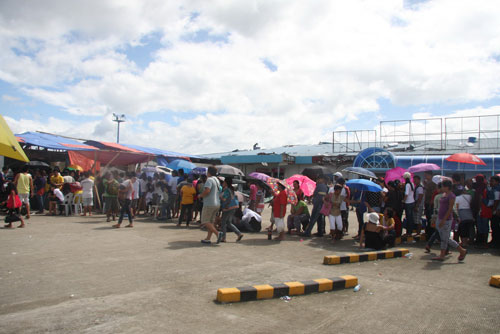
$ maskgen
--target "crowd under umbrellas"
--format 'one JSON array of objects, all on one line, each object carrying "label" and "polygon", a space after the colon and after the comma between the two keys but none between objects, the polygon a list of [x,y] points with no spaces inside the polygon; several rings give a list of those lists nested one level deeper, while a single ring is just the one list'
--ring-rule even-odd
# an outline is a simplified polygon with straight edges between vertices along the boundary
[{"label": "crowd under umbrellas", "polygon": [[[282,180],[263,173],[254,172],[247,175],[237,168],[229,165],[209,166],[198,166],[186,160],[173,160],[166,168],[148,166],[134,173],[115,171],[93,175],[77,166],[69,166],[61,172],[42,162],[33,161],[25,164],[8,180],[7,169],[2,172],[2,183],[11,186],[2,188],[2,204],[7,212],[6,227],[10,228],[15,221],[21,221],[20,226],[25,226],[22,217],[31,218],[30,209],[36,208],[40,214],[49,209],[49,215],[72,214],[90,215],[102,212],[113,228],[120,228],[123,220],[128,220],[126,227],[133,228],[136,216],[144,216],[162,222],[175,222],[180,229],[182,225],[204,229],[208,235],[200,242],[207,244],[226,242],[227,231],[236,233],[236,242],[242,241],[244,233],[252,233],[255,238],[260,238],[260,232],[265,231],[268,238],[275,234],[275,240],[317,237],[327,237],[333,245],[343,239],[352,239],[353,246],[376,250],[394,247],[396,237],[418,235],[425,232],[428,240],[424,250],[430,252],[434,242],[439,242],[440,252],[433,260],[442,261],[447,258],[450,247],[458,250],[460,262],[465,259],[468,247],[499,247],[500,195],[500,178],[494,175],[489,181],[480,174],[470,179],[463,179],[458,173],[450,177],[440,175],[440,166],[426,163],[416,164],[406,169],[397,167],[387,171],[382,178],[371,171],[360,167],[349,167],[337,172],[326,166],[315,166],[304,169],[301,173]],[[450,155],[449,160],[467,164],[480,164],[485,162],[470,154]],[[349,236],[349,215],[353,210],[358,224],[355,236]],[[272,210],[270,222],[264,221],[262,213],[267,205]],[[325,221],[329,221],[329,234]]]}]

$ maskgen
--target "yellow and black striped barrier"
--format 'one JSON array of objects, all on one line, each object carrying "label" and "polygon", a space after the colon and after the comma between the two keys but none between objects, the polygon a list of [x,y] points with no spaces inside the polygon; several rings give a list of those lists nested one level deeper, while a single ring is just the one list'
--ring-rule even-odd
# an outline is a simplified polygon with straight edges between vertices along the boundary
[{"label": "yellow and black striped barrier", "polygon": [[421,241],[426,241],[427,239],[425,234],[421,234],[421,235],[408,236],[404,236],[396,237],[395,242],[396,245],[407,242],[411,242],[416,241],[416,242]]},{"label": "yellow and black striped barrier", "polygon": [[494,275],[490,277],[489,284],[492,286],[500,288],[500,275]]},{"label": "yellow and black striped barrier", "polygon": [[222,288],[217,290],[217,301],[223,303],[248,301],[253,300],[277,298],[288,296],[301,295],[319,292],[333,291],[355,287],[358,283],[357,277],[349,275],[327,279],[318,279],[307,281],[300,281],[287,282],[279,284],[268,284],[234,288]]},{"label": "yellow and black striped barrier", "polygon": [[329,256],[325,256],[323,264],[327,265],[331,265],[347,263],[352,263],[368,261],[372,261],[381,259],[385,259],[401,257],[409,253],[409,249],[397,249],[395,250],[373,251],[374,252],[357,253],[349,254],[341,256],[335,255]]}]

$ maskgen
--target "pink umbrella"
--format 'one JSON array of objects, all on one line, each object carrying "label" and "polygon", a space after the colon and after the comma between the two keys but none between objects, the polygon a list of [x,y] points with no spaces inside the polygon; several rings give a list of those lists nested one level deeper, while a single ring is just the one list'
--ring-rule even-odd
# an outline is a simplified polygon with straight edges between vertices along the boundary
[{"label": "pink umbrella", "polygon": [[267,180],[270,176],[267,175],[263,173],[255,172],[253,172],[248,175],[248,176],[252,177],[256,179],[258,179],[264,182],[268,181]]},{"label": "pink umbrella", "polygon": [[286,181],[289,185],[293,187],[293,182],[297,180],[300,184],[300,188],[303,192],[305,196],[312,196],[316,187],[316,182],[315,182],[308,177],[303,175],[296,174],[291,177],[286,179]]},{"label": "pink umbrella", "polygon": [[437,165],[432,163],[421,163],[412,166],[408,168],[408,171],[411,173],[425,172],[426,171],[438,170],[442,169]]},{"label": "pink umbrella", "polygon": [[[385,175],[385,179],[384,179],[386,183],[390,181],[398,180],[401,182],[405,182],[403,175],[407,170],[401,167],[396,167],[392,169],[387,171]],[[413,181],[413,176],[412,174],[411,181],[412,183]]]}]

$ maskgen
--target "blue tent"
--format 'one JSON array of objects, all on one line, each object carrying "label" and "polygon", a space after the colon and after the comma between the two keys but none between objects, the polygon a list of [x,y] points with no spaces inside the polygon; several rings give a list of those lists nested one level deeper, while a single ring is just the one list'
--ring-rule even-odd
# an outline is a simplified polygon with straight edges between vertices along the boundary
[{"label": "blue tent", "polygon": [[95,150],[96,148],[82,143],[75,140],[50,134],[34,132],[26,132],[21,134],[16,134],[15,136],[22,139],[22,141],[28,145],[41,147],[49,149],[60,150],[82,151],[86,151]]}]

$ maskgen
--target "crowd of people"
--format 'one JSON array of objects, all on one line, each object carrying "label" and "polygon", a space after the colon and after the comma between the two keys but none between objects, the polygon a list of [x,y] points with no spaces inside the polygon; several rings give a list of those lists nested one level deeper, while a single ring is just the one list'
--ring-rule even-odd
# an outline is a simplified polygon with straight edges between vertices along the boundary
[{"label": "crowd of people", "polygon": [[[277,240],[284,240],[286,234],[297,234],[303,237],[311,237],[315,225],[317,237],[328,236],[334,243],[348,235],[349,227],[349,211],[354,210],[358,223],[357,233],[354,237],[361,248],[380,249],[394,246],[397,236],[408,237],[426,232],[427,240],[426,251],[430,252],[435,240],[440,243],[440,253],[434,260],[442,261],[449,252],[449,247],[459,250],[459,261],[465,258],[469,246],[474,245],[479,248],[500,248],[500,177],[492,176],[488,181],[481,173],[470,179],[465,179],[459,174],[455,174],[450,178],[437,176],[425,171],[423,181],[419,175],[403,174],[404,182],[375,180],[383,190],[375,192],[350,189],[341,173],[337,172],[332,179],[322,175],[317,178],[315,190],[311,197],[305,198],[299,181],[294,181],[293,186],[297,199],[293,205],[288,203],[286,182],[281,180],[270,204],[272,210],[270,232],[277,231]],[[12,173],[5,167],[0,175],[2,204],[7,211],[6,227],[11,228],[13,222],[20,221],[19,227],[25,227],[24,219],[29,219],[34,208],[38,214],[44,214],[47,207],[49,215],[62,214],[62,208],[69,197],[79,196],[83,208],[81,216],[92,215],[96,204],[105,212],[107,222],[115,222],[111,227],[120,228],[124,219],[128,220],[126,227],[133,227],[135,217],[140,214],[149,215],[159,220],[175,219],[179,228],[184,222],[187,227],[196,222],[208,233],[201,243],[211,243],[214,235],[216,243],[225,242],[228,229],[236,234],[236,242],[243,238],[243,232],[259,232],[262,227],[262,213],[264,209],[265,188],[258,182],[250,181],[248,202],[234,189],[232,177],[220,178],[212,165],[205,175],[185,174],[182,169],[167,177],[159,172],[152,175],[114,171],[95,176],[91,173],[57,169],[29,171],[26,166]],[[326,217],[329,223],[329,234],[326,233]],[[490,241],[489,236],[490,227],[492,233]]]}]

